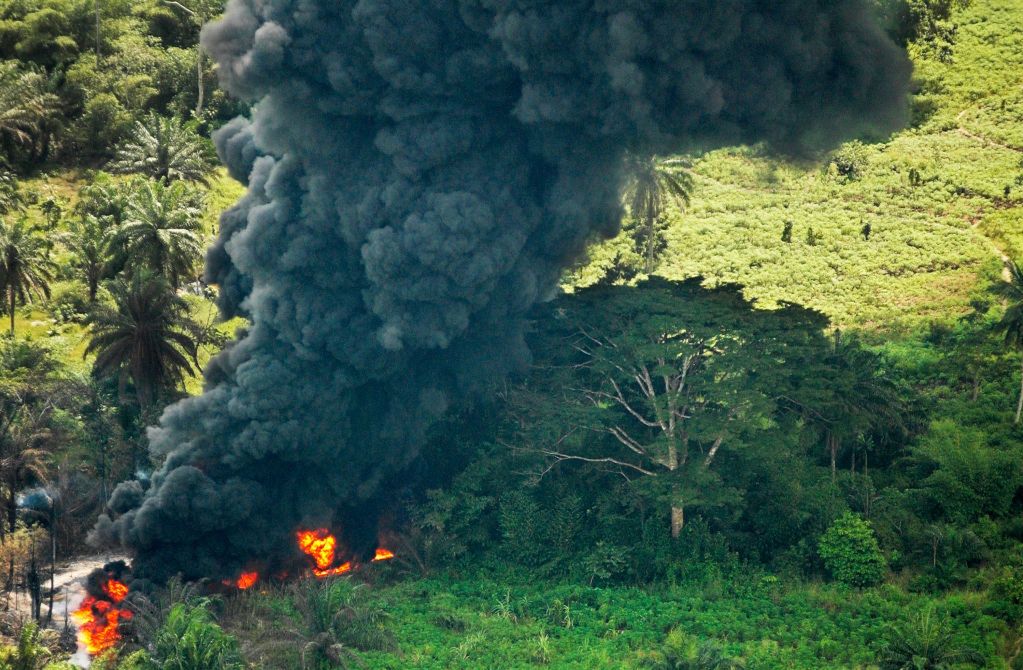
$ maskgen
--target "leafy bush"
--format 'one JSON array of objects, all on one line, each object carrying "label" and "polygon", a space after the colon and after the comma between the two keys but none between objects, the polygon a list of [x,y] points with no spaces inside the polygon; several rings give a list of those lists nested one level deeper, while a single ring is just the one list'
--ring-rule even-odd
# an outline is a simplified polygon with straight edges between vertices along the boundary
[{"label": "leafy bush", "polygon": [[818,547],[820,555],[826,567],[835,579],[846,584],[862,587],[876,585],[883,580],[887,567],[873,531],[869,524],[853,513],[846,513],[837,520],[820,539]]},{"label": "leafy bush", "polygon": [[333,667],[348,667],[361,664],[357,651],[369,650],[396,650],[395,636],[387,627],[388,615],[382,608],[369,600],[365,585],[355,583],[347,578],[322,581],[309,581],[296,586],[294,601],[301,618],[301,625],[291,627],[290,636],[300,644],[303,667],[315,667],[322,662],[329,663]]},{"label": "leafy bush", "polygon": [[221,629],[207,608],[207,602],[200,600],[194,604],[180,603],[172,607],[166,621],[156,634],[152,662],[148,667],[163,670],[240,670],[245,664],[240,654],[237,641]]},{"label": "leafy bush", "polygon": [[0,650],[0,670],[38,670],[46,665],[52,653],[43,643],[41,630],[34,621],[29,621],[22,626],[15,645]]}]

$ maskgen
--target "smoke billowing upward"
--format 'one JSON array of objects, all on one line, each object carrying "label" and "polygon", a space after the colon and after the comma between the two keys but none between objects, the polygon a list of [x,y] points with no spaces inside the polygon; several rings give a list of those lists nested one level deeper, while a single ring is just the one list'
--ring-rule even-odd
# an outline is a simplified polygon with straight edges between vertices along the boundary
[{"label": "smoke billowing upward", "polygon": [[820,147],[863,132],[894,129],[903,119],[909,62],[874,23],[862,0],[231,0],[224,19],[205,28],[202,43],[217,62],[223,86],[254,104],[252,118],[227,124],[214,138],[232,174],[248,183],[248,194],[222,218],[220,237],[208,257],[208,277],[219,286],[222,313],[249,317],[251,327],[209,366],[205,394],[171,406],[151,433],[152,449],[166,461],[146,491],[136,483],[121,486],[110,503],[115,517],[100,519],[99,538],[121,541],[137,553],[135,572],[153,578],[234,575],[250,560],[288,554],[296,527],[352,526],[351,509],[371,509],[388,478],[415,459],[425,428],[455,402],[478,393],[529,363],[522,328],[529,308],[553,293],[560,273],[595,235],[613,235],[619,223],[622,152],[663,153],[757,140],[791,151]]}]

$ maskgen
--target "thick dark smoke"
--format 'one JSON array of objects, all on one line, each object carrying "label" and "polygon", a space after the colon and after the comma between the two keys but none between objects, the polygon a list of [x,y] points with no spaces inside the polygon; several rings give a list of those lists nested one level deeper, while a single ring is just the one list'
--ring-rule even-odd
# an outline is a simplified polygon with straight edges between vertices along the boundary
[{"label": "thick dark smoke", "polygon": [[426,426],[453,404],[480,392],[529,363],[522,330],[528,309],[553,294],[561,271],[583,253],[587,242],[618,230],[623,151],[660,154],[757,140],[791,152],[817,148],[860,133],[892,130],[902,122],[910,68],[906,57],[875,24],[863,0],[231,0],[224,19],[205,28],[202,42],[216,60],[224,87],[255,105],[251,120],[235,120],[216,135],[219,150],[233,175],[248,182],[248,195],[223,217],[221,235],[208,257],[208,276],[221,287],[220,307],[225,315],[246,315],[252,326],[209,367],[205,394],[170,406],[150,436],[156,457],[167,458],[148,489],[130,483],[117,492],[96,536],[102,541],[119,541],[136,552],[135,573],[159,580],[178,571],[188,577],[234,575],[251,561],[280,559],[294,551],[293,531],[299,527],[340,526],[357,548],[372,547],[375,520],[365,518],[416,454]]}]

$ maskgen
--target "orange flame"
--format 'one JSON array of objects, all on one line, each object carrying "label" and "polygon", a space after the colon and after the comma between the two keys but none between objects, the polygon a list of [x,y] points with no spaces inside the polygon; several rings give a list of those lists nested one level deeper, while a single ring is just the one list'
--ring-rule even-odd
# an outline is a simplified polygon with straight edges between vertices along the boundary
[{"label": "orange flame", "polygon": [[236,581],[235,586],[240,590],[245,590],[255,585],[259,578],[258,572],[252,571],[254,572],[248,572],[242,573]]},{"label": "orange flame", "polygon": [[[322,528],[311,531],[298,531],[296,535],[299,548],[314,560],[313,574],[320,578],[345,574],[351,571],[355,566],[350,560],[338,566],[332,567],[336,559],[337,539],[327,529]],[[386,549],[378,548],[372,561],[375,562],[387,560],[394,558],[394,553]]]},{"label": "orange flame", "polygon": [[314,531],[297,531],[297,537],[299,548],[313,559],[316,566],[314,573],[318,571],[326,571],[334,561],[337,541],[335,537],[329,533],[327,529],[320,528]]},{"label": "orange flame", "polygon": [[131,620],[133,615],[130,610],[118,608],[114,605],[121,602],[128,594],[128,586],[112,578],[102,584],[102,590],[111,600],[102,600],[90,595],[85,598],[79,608],[71,615],[79,627],[79,639],[86,648],[90,655],[96,655],[112,647],[121,638],[118,628],[120,622]]},{"label": "orange flame", "polygon": [[127,585],[115,579],[109,578],[102,586],[103,592],[115,603],[119,603],[127,596],[129,589]]},{"label": "orange flame", "polygon": [[313,574],[317,577],[323,578],[322,577],[342,575],[352,571],[352,566],[351,562],[346,562],[341,565],[334,568],[325,568],[327,569],[313,568]]}]

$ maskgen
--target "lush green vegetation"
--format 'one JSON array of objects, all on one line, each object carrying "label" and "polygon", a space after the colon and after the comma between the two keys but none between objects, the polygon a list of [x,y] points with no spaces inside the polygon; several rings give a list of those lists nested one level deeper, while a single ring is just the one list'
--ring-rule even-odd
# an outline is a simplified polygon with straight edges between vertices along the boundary
[{"label": "lush green vegetation", "polygon": [[[893,136],[849,143],[827,156],[782,159],[757,146],[723,149],[696,156],[633,160],[622,236],[593,246],[589,259],[565,276],[565,293],[535,315],[533,372],[492,400],[462,409],[433,430],[419,468],[395,494],[392,535],[397,558],[341,579],[280,583],[215,597],[178,584],[140,597],[123,649],[97,664],[107,668],[519,668],[1023,668],[1023,444],[1019,418],[1023,399],[1023,279],[1012,259],[1023,258],[1023,7],[1019,0],[876,2],[917,63],[911,126]],[[219,3],[104,0],[15,0],[0,6],[0,311],[11,334],[0,343],[0,581],[9,595],[51,556],[84,552],[84,536],[115,483],[153,467],[144,430],[170,401],[199,390],[199,371],[241,322],[215,323],[214,290],[201,282],[201,257],[222,212],[242,191],[213,161],[208,132],[241,109],[221,92],[196,47],[197,21],[217,14]],[[0,668],[62,668],[55,636],[30,624],[9,633]]]}]

